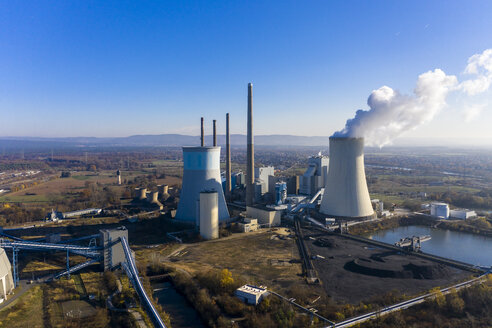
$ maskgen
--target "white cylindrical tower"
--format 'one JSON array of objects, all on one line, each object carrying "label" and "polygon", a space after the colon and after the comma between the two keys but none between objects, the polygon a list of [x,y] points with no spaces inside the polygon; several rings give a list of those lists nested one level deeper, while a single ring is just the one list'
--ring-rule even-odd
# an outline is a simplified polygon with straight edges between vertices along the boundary
[{"label": "white cylindrical tower", "polygon": [[374,212],[371,203],[366,180],[364,165],[364,138],[330,137],[330,148],[329,169],[326,183],[320,210],[321,213],[331,216],[343,218],[359,218],[372,216]]},{"label": "white cylindrical tower", "polygon": [[200,235],[205,239],[217,239],[219,236],[219,227],[218,225],[219,221],[218,216],[219,212],[218,201],[218,191],[201,191],[199,198],[199,217]]},{"label": "white cylindrical tower", "polygon": [[217,192],[218,202],[218,217],[220,222],[230,219],[221,184],[220,165],[220,147],[183,147],[183,163],[184,167],[182,185],[178,207],[176,215],[177,219],[194,223],[198,221],[196,207],[196,203],[200,198],[200,192],[204,190],[213,190]]}]

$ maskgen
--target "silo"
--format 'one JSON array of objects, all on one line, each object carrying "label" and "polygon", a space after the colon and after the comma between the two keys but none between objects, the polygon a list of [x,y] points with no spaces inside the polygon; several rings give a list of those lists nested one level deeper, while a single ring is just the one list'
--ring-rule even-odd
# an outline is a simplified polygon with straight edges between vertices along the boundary
[{"label": "silo", "polygon": [[146,199],[147,189],[145,188],[140,188],[139,191],[139,198],[140,200],[144,200]]},{"label": "silo", "polygon": [[199,215],[200,235],[205,239],[217,239],[219,236],[219,230],[218,223],[219,221],[218,192],[214,190],[212,191],[204,191],[200,192],[199,199]]},{"label": "silo", "polygon": [[156,191],[152,192],[151,195],[150,202],[154,204],[159,203],[158,198],[158,192]]},{"label": "silo", "polygon": [[220,147],[183,147],[183,177],[179,203],[176,215],[176,219],[194,223],[199,221],[197,214],[196,205],[200,198],[200,192],[204,190],[215,190],[218,194],[218,217],[220,222],[230,219],[221,184],[220,167]]},{"label": "silo", "polygon": [[336,137],[330,137],[330,148],[329,169],[322,201],[320,209],[320,212],[327,215],[342,218],[362,218],[372,216],[374,213],[371,203],[366,180],[364,165],[364,138]]}]

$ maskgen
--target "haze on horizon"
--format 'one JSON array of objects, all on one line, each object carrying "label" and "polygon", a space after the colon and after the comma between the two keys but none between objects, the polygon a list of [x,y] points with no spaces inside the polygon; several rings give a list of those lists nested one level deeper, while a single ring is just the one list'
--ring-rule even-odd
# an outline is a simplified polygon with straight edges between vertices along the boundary
[{"label": "haze on horizon", "polygon": [[[402,1],[302,2],[298,1],[239,3],[216,2],[212,4],[187,2],[146,4],[111,1],[102,3],[88,2],[41,1],[0,4],[0,40],[3,50],[0,55],[0,136],[74,137],[79,136],[114,137],[142,134],[172,133],[199,135],[199,116],[204,116],[210,131],[212,118],[218,120],[219,133],[223,130],[225,113],[231,112],[231,133],[246,133],[246,84],[252,81],[254,86],[255,133],[315,136],[328,136],[341,129],[358,109],[368,109],[367,100],[370,93],[386,85],[404,95],[412,94],[418,75],[438,68],[462,81],[467,78],[465,71],[468,58],[492,47],[490,36],[492,29],[492,3],[485,1]],[[401,140],[415,139],[445,140],[492,144],[492,91],[488,91],[466,99],[460,94],[451,94],[443,107],[430,122],[402,135]]]}]

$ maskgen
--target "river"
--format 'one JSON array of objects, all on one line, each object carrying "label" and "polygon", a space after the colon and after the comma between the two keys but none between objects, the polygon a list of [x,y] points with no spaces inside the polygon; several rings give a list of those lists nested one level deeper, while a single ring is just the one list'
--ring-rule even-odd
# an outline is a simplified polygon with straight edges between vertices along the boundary
[{"label": "river", "polygon": [[492,266],[492,238],[468,233],[438,229],[434,229],[424,226],[402,226],[397,228],[379,231],[368,235],[369,238],[391,244],[393,244],[402,238],[416,236],[431,235],[431,240],[422,243],[421,251],[428,253],[460,261],[476,265],[487,266]]},{"label": "river", "polygon": [[171,324],[173,328],[182,328],[186,327],[195,328],[202,328],[206,327],[202,323],[198,314],[195,310],[186,300],[182,295],[178,293],[170,282],[163,282],[159,283],[151,283],[154,290],[153,296],[157,299],[158,303],[162,306],[163,310],[171,316]]}]

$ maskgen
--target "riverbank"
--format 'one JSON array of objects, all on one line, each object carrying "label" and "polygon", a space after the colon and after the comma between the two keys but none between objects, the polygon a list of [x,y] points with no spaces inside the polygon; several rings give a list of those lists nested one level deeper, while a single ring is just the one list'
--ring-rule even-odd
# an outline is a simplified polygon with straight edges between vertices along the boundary
[{"label": "riverbank", "polygon": [[429,216],[416,214],[402,217],[393,217],[379,221],[363,223],[356,225],[350,227],[350,233],[357,235],[366,235],[378,231],[397,228],[403,226],[412,226],[417,225],[430,227],[459,232],[463,232],[492,238],[492,228],[489,228],[490,223],[488,221],[481,219],[457,220],[448,221],[446,220],[437,220]]}]

